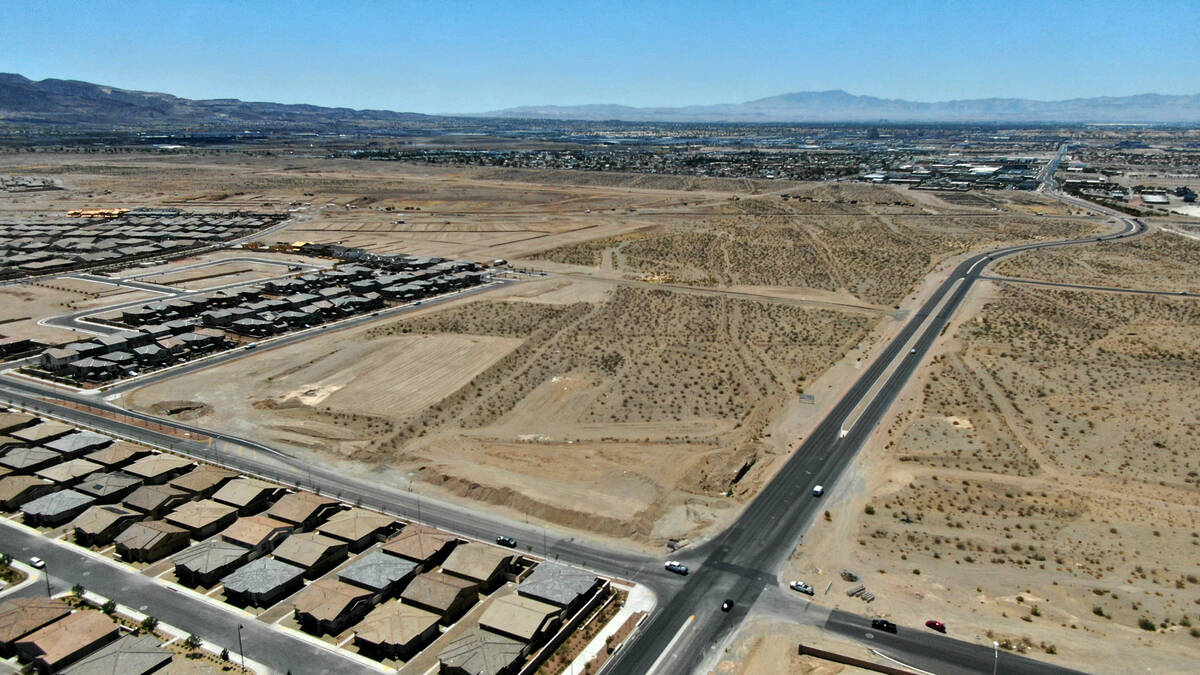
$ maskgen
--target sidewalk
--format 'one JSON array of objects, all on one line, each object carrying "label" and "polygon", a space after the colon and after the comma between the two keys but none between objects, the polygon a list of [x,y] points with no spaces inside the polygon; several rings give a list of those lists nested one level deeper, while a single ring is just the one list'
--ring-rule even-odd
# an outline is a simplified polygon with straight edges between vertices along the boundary
[{"label": "sidewalk", "polygon": [[[272,671],[265,666],[251,659],[245,658],[232,651],[228,651],[229,663],[239,665],[244,662],[249,671],[263,675],[269,675]],[[161,622],[157,622],[156,629],[180,641],[186,640],[190,633],[171,625]],[[135,622],[139,623],[145,619],[147,615],[124,605],[116,604],[116,613]],[[108,602],[108,598],[90,591],[85,591],[83,597],[87,602],[94,605],[98,608]],[[201,649],[219,658],[224,648],[207,640],[201,640]]]},{"label": "sidewalk", "polygon": [[23,562],[13,559],[10,566],[24,573],[26,577],[22,582],[14,586],[9,586],[0,591],[0,599],[19,590],[27,587],[41,580],[42,576],[41,572]]},{"label": "sidewalk", "polygon": [[579,654],[563,672],[563,675],[572,675],[583,671],[585,664],[595,658],[606,646],[606,639],[617,632],[632,615],[638,612],[651,612],[656,605],[656,599],[653,593],[646,587],[636,583],[632,588],[618,587],[629,592],[625,604],[615,616],[583,649]]}]

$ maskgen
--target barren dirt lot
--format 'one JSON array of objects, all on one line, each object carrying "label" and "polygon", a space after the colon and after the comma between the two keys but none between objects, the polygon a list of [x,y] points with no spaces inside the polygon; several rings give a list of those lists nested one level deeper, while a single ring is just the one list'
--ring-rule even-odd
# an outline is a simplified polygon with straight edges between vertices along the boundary
[{"label": "barren dirt lot", "polygon": [[[904,625],[919,626],[929,617],[945,621],[954,637],[985,642],[998,639],[1004,647],[1101,672],[1192,672],[1200,645],[1200,460],[1195,448],[1200,426],[1200,303],[1193,299],[1054,290],[1009,284],[992,290],[981,310],[963,312],[945,344],[859,460],[830,505],[829,517],[818,520],[789,571],[822,589],[833,580],[833,590],[820,601],[888,617]],[[869,605],[842,593],[853,585],[837,577],[841,569],[856,570],[877,601]]]},{"label": "barren dirt lot", "polygon": [[1048,281],[1154,290],[1200,292],[1200,241],[1177,234],[1161,231],[1128,241],[1101,242],[1090,246],[1030,252],[999,262],[994,269],[999,275]]},{"label": "barren dirt lot", "polygon": [[783,200],[779,195],[740,199],[721,204],[721,215],[672,222],[614,237],[555,247],[534,255],[538,260],[619,271],[627,276],[708,286],[791,286],[838,292],[876,305],[895,305],[938,262],[958,253],[1000,243],[1071,237],[1093,232],[1094,223],[1079,220],[993,212],[985,199],[965,206],[939,203],[925,194],[915,199],[910,192],[880,186],[847,184],[803,186]]},{"label": "barren dirt lot", "polygon": [[274,265],[251,262],[229,262],[215,265],[164,273],[152,276],[140,277],[139,280],[149,283],[160,284],[188,290],[198,290],[237,283],[244,283],[289,274],[286,266]]},{"label": "barren dirt lot", "polygon": [[18,284],[0,287],[0,334],[33,339],[52,344],[63,344],[78,339],[90,339],[93,335],[37,324],[40,319],[83,309],[103,307],[118,303],[156,297],[154,293],[134,290],[105,284],[66,278],[61,278],[32,283]]},{"label": "barren dirt lot", "polygon": [[[511,287],[511,299],[487,298],[341,335],[332,335],[209,370],[183,381],[155,384],[132,395],[126,403],[144,409],[162,401],[196,400],[212,409],[196,423],[217,425],[255,438],[350,460],[360,467],[384,466],[413,476],[451,496],[495,503],[574,527],[645,540],[681,535],[711,523],[732,501],[721,494],[732,489],[737,500],[752,494],[781,454],[781,442],[762,438],[763,431],[786,399],[844,355],[876,320],[873,314],[808,308],[747,300],[620,287],[601,293],[585,282],[573,296],[559,279]],[[588,512],[579,511],[578,494],[589,493]]]}]

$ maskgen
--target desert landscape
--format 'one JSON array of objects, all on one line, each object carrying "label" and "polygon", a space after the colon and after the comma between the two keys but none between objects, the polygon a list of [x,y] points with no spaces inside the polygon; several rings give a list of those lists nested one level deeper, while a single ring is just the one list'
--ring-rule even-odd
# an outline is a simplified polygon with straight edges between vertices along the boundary
[{"label": "desert landscape", "polygon": [[[1200,536],[1200,460],[1194,451],[1200,420],[1196,387],[1200,310],[1194,299],[1063,290],[1012,284],[982,285],[969,310],[961,312],[944,344],[854,466],[849,488],[830,506],[792,562],[791,573],[821,589],[834,582],[820,601],[914,625],[932,617],[946,622],[953,636],[999,641],[1003,647],[1069,665],[1087,662],[1097,672],[1127,672],[1140,655],[1152,653],[1155,672],[1186,672],[1194,661],[1200,632],[1200,570],[1196,563]],[[876,600],[868,605],[841,592],[853,586],[838,577],[841,569],[855,570]],[[1017,258],[1009,268],[1050,270],[1063,253],[1035,253]],[[1158,234],[1125,245],[1136,251],[1153,250]],[[1103,246],[1077,252],[1083,261],[1109,254]],[[1152,651],[1130,652],[1132,644]]]}]

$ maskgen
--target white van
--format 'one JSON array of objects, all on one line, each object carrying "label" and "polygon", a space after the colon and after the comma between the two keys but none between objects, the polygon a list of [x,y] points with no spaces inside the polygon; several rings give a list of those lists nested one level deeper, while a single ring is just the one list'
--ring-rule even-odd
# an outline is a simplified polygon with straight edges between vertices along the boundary
[{"label": "white van", "polygon": [[814,497],[821,497],[824,492],[824,487],[820,485],[817,485],[813,488],[812,493]]}]

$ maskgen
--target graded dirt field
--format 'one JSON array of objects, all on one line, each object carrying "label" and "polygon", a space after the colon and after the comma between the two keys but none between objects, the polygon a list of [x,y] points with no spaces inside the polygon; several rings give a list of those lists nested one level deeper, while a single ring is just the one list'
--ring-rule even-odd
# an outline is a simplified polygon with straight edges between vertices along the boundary
[{"label": "graded dirt field", "polygon": [[1029,252],[998,262],[992,270],[998,275],[1047,281],[1149,290],[1200,292],[1200,240],[1169,232],[1157,231],[1145,236],[1126,241],[1106,241],[1087,246]]},{"label": "graded dirt field", "polygon": [[[449,496],[493,503],[572,527],[645,541],[689,534],[755,491],[792,441],[762,435],[786,402],[860,342],[878,317],[870,312],[826,309],[755,300],[549,279],[512,286],[482,297],[275,350],[270,350],[178,380],[155,384],[131,394],[125,404],[148,410],[162,401],[192,401],[206,407],[195,423],[353,463],[362,470],[380,466],[413,478]],[[587,511],[579,509],[579,493],[590,495]]]},{"label": "graded dirt field", "polygon": [[238,283],[246,283],[288,274],[287,265],[275,265],[252,262],[229,262],[191,269],[187,269],[150,276],[139,277],[139,281],[150,283],[166,285],[185,290],[198,290]]},{"label": "graded dirt field", "polygon": [[154,293],[100,283],[67,278],[59,278],[32,283],[16,284],[0,287],[0,334],[36,340],[51,344],[63,344],[79,339],[91,339],[94,335],[39,324],[38,320],[83,309],[100,308],[114,304],[158,297]]},{"label": "graded dirt field", "polygon": [[[1096,672],[1191,672],[1200,644],[1200,462],[1195,440],[1200,431],[1200,303],[1196,299],[1063,290],[1012,284],[983,284],[957,318],[920,378],[915,380],[830,499],[828,517],[818,518],[788,572],[820,589],[833,582],[832,592],[819,600],[916,628],[932,617],[946,622],[951,636],[984,643],[997,639],[1003,647],[1067,665],[1086,663]],[[870,604],[844,595],[854,584],[838,577],[842,569],[856,570],[876,600]]]}]

